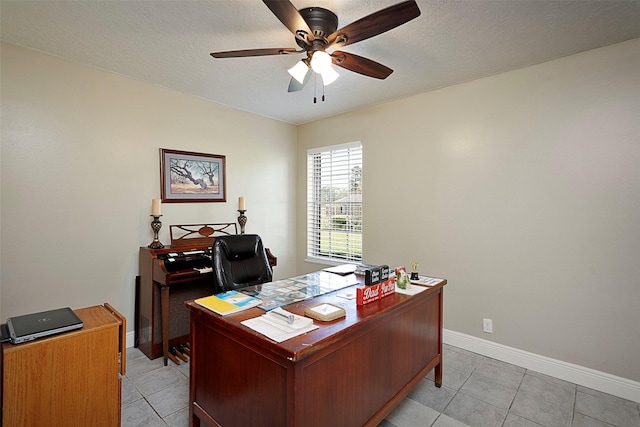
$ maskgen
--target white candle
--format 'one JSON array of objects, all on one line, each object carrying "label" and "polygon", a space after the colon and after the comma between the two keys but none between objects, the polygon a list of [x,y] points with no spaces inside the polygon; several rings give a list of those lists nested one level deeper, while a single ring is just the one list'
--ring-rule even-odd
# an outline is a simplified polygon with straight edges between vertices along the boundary
[{"label": "white candle", "polygon": [[245,210],[245,201],[244,197],[239,197],[238,200],[238,210]]},{"label": "white candle", "polygon": [[152,199],[152,207],[151,212],[152,216],[161,216],[161,199]]}]

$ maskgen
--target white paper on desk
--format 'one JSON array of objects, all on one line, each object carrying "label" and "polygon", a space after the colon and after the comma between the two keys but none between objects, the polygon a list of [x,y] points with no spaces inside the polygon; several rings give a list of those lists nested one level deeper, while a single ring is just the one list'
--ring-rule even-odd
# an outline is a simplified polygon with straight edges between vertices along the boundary
[{"label": "white paper on desk", "polygon": [[425,276],[419,276],[418,280],[410,280],[411,283],[414,284],[426,286],[434,286],[439,283],[443,281],[443,279]]},{"label": "white paper on desk", "polygon": [[346,293],[342,293],[335,295],[338,297],[343,298],[349,300],[355,299],[356,297],[356,293],[354,292],[344,292]]},{"label": "white paper on desk", "polygon": [[313,320],[305,317],[294,315],[295,317],[293,324],[288,324],[283,318],[282,320],[273,315],[267,313],[261,316],[243,321],[242,324],[267,337],[277,342],[281,342],[294,337],[316,329],[319,327],[313,324]]},{"label": "white paper on desk", "polygon": [[[272,325],[281,329],[286,332],[292,332],[299,329],[305,328],[313,324],[313,319],[298,315],[285,310],[280,307],[275,308],[275,309],[268,311],[265,315],[261,316],[265,322],[272,324]],[[293,320],[290,324],[283,316],[290,316]]]},{"label": "white paper on desk", "polygon": [[424,286],[412,285],[407,288],[408,289],[403,289],[399,288],[396,283],[396,293],[398,293],[408,295],[414,295],[423,291],[427,289],[428,288]]},{"label": "white paper on desk", "polygon": [[357,265],[353,264],[344,264],[336,266],[324,268],[323,271],[325,271],[341,275],[347,275],[355,272],[357,268]]}]

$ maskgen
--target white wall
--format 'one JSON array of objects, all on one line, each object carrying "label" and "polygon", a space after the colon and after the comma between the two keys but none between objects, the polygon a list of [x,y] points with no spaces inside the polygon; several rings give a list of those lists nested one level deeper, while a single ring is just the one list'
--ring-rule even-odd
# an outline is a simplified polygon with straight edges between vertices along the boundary
[{"label": "white wall", "polygon": [[[360,140],[363,144],[364,262],[396,266],[418,261],[422,273],[446,278],[444,328],[633,380],[640,381],[640,62],[640,38],[631,41],[319,121],[299,126],[298,183],[298,252],[305,254],[306,148]],[[494,334],[482,333],[482,317],[493,319]],[[298,272],[317,269],[298,257]]]},{"label": "white wall", "polygon": [[159,148],[165,148],[225,155],[227,170],[227,203],[164,203],[160,241],[169,244],[168,225],[213,222],[231,222],[237,219],[237,197],[245,196],[248,211],[247,233],[261,233],[266,244],[278,258],[277,278],[295,275],[295,226],[296,127],[288,125],[12,45],[2,43],[1,72],[2,142],[1,149],[1,187],[0,318],[64,306],[75,308],[110,302],[128,318],[128,331],[133,331],[135,278],[138,273],[138,248],[149,244],[154,236],[149,225],[151,199],[160,197]]},{"label": "white wall", "polygon": [[[294,127],[4,43],[1,56],[0,247],[0,318],[66,305],[77,307],[110,302],[125,314],[133,331],[133,292],[139,246],[145,246],[153,239],[149,224],[150,199],[159,197],[159,147],[227,155],[228,203],[164,204],[160,240],[168,243],[168,224],[235,220],[237,196],[246,196],[249,220],[247,231],[261,233],[279,259],[276,276],[285,277],[318,268],[305,262],[305,148],[361,140],[364,146],[365,262],[397,265],[419,260],[421,272],[449,279],[445,292],[445,328],[639,381],[640,325],[640,167],[640,39],[631,41],[301,126]],[[481,317],[493,318],[495,334],[481,334]]]}]

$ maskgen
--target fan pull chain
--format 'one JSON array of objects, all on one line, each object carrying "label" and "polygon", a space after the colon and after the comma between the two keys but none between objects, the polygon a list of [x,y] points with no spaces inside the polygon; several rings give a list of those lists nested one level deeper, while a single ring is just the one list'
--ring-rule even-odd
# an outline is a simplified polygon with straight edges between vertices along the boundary
[{"label": "fan pull chain", "polygon": [[[314,96],[313,101],[315,105],[317,102],[317,73],[314,73]],[[321,99],[323,103],[325,101],[324,84],[322,84],[322,95]]]},{"label": "fan pull chain", "polygon": [[314,73],[314,98],[313,100],[314,104],[317,103],[317,73]]}]

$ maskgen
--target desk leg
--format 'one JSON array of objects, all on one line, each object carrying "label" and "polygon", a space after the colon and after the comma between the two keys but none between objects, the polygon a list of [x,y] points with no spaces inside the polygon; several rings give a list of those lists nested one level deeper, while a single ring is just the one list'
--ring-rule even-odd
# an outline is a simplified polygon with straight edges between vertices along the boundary
[{"label": "desk leg", "polygon": [[442,386],[443,362],[443,345],[442,343],[443,339],[442,334],[443,336],[443,290],[441,287],[439,294],[438,300],[439,308],[439,317],[438,334],[439,334],[438,341],[438,350],[440,357],[440,362],[436,365],[434,374],[435,374],[434,382],[436,387],[440,388]]},{"label": "desk leg", "polygon": [[169,326],[168,320],[169,306],[169,286],[163,285],[160,286],[161,306],[161,313],[162,335],[162,341],[163,355],[164,365],[167,366],[168,362],[168,354]]}]

